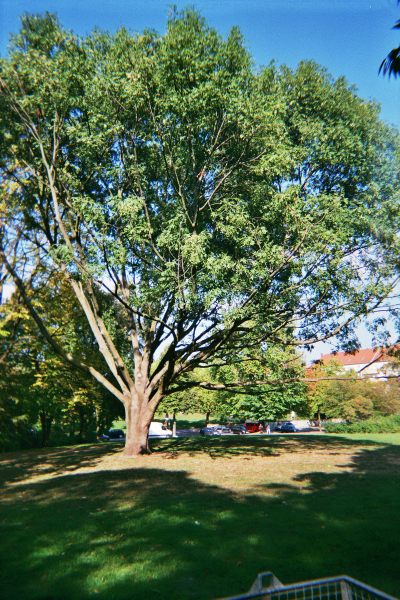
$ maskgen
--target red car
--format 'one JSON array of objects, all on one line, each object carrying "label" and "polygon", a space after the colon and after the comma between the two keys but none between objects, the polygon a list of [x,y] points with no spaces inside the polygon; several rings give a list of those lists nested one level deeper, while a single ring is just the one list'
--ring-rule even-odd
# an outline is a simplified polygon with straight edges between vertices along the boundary
[{"label": "red car", "polygon": [[251,433],[254,433],[259,431],[262,426],[259,422],[260,421],[255,421],[249,420],[245,422],[245,426],[247,430]]}]

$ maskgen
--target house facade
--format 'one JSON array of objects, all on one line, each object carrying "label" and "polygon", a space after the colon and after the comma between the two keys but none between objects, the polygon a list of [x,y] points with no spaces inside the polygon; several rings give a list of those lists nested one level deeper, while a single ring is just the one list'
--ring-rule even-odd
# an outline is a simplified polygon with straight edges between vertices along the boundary
[{"label": "house facade", "polygon": [[330,354],[322,354],[320,360],[326,364],[333,359],[340,364],[344,371],[348,371],[353,370],[361,376],[384,376],[391,368],[390,359],[386,348],[377,348],[375,349],[364,349],[356,351],[354,354],[349,354],[341,352]]}]

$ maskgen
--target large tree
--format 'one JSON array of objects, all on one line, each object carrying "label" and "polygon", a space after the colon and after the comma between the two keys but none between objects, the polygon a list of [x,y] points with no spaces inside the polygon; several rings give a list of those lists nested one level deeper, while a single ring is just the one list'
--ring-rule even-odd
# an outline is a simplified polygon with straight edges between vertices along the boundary
[{"label": "large tree", "polygon": [[[288,345],[306,346],[335,336],[338,345],[355,345],[354,325],[382,305],[395,284],[398,255],[398,135],[379,121],[377,105],[361,100],[343,78],[335,80],[314,63],[301,63],[297,71],[271,66],[256,72],[239,31],[234,28],[224,41],[195,11],[187,10],[170,17],[163,37],[150,30],[133,36],[122,28],[114,37],[97,31],[83,39],[64,31],[53,15],[23,17],[20,33],[14,37],[8,58],[1,60],[0,131],[1,138],[0,179],[5,206],[0,238],[0,257],[43,336],[59,357],[92,376],[124,404],[127,429],[125,453],[130,456],[148,452],[148,428],[159,402],[168,395],[198,385],[211,389],[214,383],[185,378],[185,374],[210,363],[228,365],[239,360],[241,349]],[[76,296],[108,368],[104,371],[51,335],[31,297],[55,269],[65,278]],[[226,383],[249,388],[258,381]]]}]

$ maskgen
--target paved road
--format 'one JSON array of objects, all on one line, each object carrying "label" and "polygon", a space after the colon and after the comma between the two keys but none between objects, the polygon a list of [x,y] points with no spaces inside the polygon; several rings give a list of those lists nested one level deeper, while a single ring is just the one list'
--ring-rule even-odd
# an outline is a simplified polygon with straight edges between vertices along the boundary
[{"label": "paved road", "polygon": [[[179,437],[200,436],[200,430],[195,428],[185,429],[181,429],[177,428],[177,436]],[[312,434],[325,435],[325,431],[319,431],[319,428],[306,428],[299,431],[298,433],[303,435],[304,434]],[[271,435],[296,435],[296,433],[289,433],[271,432]],[[268,434],[260,434],[248,434],[251,435],[261,435],[263,436]],[[233,434],[223,434],[226,435],[235,435]]]},{"label": "paved road", "polygon": [[195,428],[191,428],[189,429],[177,429],[177,433],[178,437],[197,436],[201,435],[200,434],[200,430]]}]

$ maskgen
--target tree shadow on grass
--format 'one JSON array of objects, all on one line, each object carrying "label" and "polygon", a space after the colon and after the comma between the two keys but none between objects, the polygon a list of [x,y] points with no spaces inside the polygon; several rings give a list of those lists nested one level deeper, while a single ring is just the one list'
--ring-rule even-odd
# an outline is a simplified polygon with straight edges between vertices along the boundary
[{"label": "tree shadow on grass", "polygon": [[229,435],[217,437],[185,437],[168,440],[152,442],[152,452],[169,452],[173,454],[186,453],[193,455],[200,453],[205,453],[212,457],[222,457],[227,458],[242,455],[265,456],[279,455],[283,452],[325,451],[328,447],[340,451],[347,449],[351,450],[359,446],[367,446],[374,447],[387,444],[369,440],[354,439],[337,436],[313,435],[277,435],[251,435],[233,436]]},{"label": "tree shadow on grass", "polygon": [[[150,439],[150,447],[154,454],[165,454],[170,458],[174,458],[183,453],[192,456],[206,454],[213,458],[234,458],[242,455],[270,457],[289,452],[342,451],[347,449],[352,452],[355,447],[364,446],[375,447],[388,444],[367,440],[356,440],[343,437],[314,435],[304,436],[249,436],[193,437],[185,437],[167,440]],[[94,467],[106,456],[118,455],[124,449],[121,442],[73,446],[19,452],[12,452],[0,455],[0,485],[25,481],[34,476],[43,475],[60,476],[67,472],[72,473],[83,467]]]},{"label": "tree shadow on grass", "polygon": [[39,474],[51,474],[55,476],[63,474],[64,471],[73,472],[83,467],[94,467],[104,456],[119,452],[122,448],[121,445],[114,444],[110,445],[104,444],[89,445],[69,446],[58,448],[49,448],[38,450],[31,450],[23,452],[11,452],[0,455],[0,487],[7,483],[17,482],[21,482]]},{"label": "tree shadow on grass", "polygon": [[[206,600],[239,593],[248,589],[259,571],[272,570],[284,583],[345,573],[391,594],[400,596],[399,533],[400,447],[375,445],[358,451],[351,459],[352,472],[330,474],[315,472],[299,475],[291,485],[261,484],[253,492],[239,494],[194,480],[187,472],[147,468],[140,468],[80,474],[71,473],[43,481],[9,486],[3,493],[1,524],[2,597],[50,600],[101,598],[148,600],[155,598]],[[94,451],[80,449],[82,460],[95,461]],[[61,451],[59,461],[72,460]],[[51,460],[58,466],[54,456],[50,453]],[[104,451],[111,452],[116,449],[108,447]]]}]

